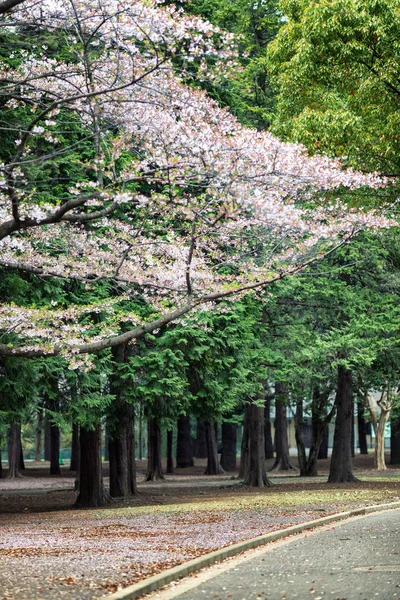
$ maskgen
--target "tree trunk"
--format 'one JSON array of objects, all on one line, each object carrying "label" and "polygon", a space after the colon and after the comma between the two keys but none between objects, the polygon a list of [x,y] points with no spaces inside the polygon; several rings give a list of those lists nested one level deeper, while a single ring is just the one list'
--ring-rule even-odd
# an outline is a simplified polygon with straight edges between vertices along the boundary
[{"label": "tree trunk", "polygon": [[333,447],[328,483],[337,483],[354,482],[358,481],[352,472],[351,447],[352,409],[353,402],[352,379],[352,372],[344,367],[339,365],[338,370],[338,377],[336,399],[337,414],[336,417]]},{"label": "tree trunk", "polygon": [[359,400],[357,403],[358,410],[357,413],[357,417],[358,433],[360,454],[366,455],[368,454],[367,435],[367,424],[365,420],[365,409],[363,401]]},{"label": "tree trunk", "polygon": [[249,465],[249,448],[250,440],[249,436],[250,418],[250,405],[251,404],[247,403],[244,410],[243,427],[241,447],[241,452],[239,472],[238,479],[246,479],[248,473]]},{"label": "tree trunk", "polygon": [[50,427],[50,475],[60,475],[61,473],[59,461],[60,451],[60,430],[58,426],[51,424]]},{"label": "tree trunk", "polygon": [[237,434],[237,428],[236,424],[231,423],[227,422],[222,422],[222,448],[221,459],[220,463],[223,470],[226,471],[236,471],[236,456]]},{"label": "tree trunk", "polygon": [[273,445],[270,414],[271,406],[271,401],[274,396],[267,396],[265,403],[264,420],[264,428],[265,450],[265,459],[272,459],[274,455],[274,450]]},{"label": "tree trunk", "polygon": [[107,419],[106,421],[104,431],[104,460],[105,462],[109,462],[109,441],[110,437],[109,432],[109,424]]},{"label": "tree trunk", "polygon": [[3,467],[2,462],[1,445],[2,441],[0,437],[0,480],[3,476]]},{"label": "tree trunk", "polygon": [[78,472],[79,468],[79,457],[80,453],[79,444],[79,424],[73,422],[72,429],[72,435],[71,454],[70,467],[70,471]]},{"label": "tree trunk", "polygon": [[51,444],[50,425],[50,421],[49,416],[46,412],[45,418],[44,437],[44,460],[46,461],[50,461],[51,455]]},{"label": "tree trunk", "polygon": [[205,429],[203,421],[197,421],[196,430],[195,454],[196,458],[207,458],[207,443],[205,435]]},{"label": "tree trunk", "polygon": [[397,417],[397,419],[392,419],[391,424],[391,445],[390,464],[400,464],[400,417]]},{"label": "tree trunk", "polygon": [[249,457],[247,474],[243,484],[253,487],[261,488],[272,485],[267,476],[265,466],[265,451],[264,428],[264,406],[258,406],[254,404],[250,404],[249,417]]},{"label": "tree trunk", "polygon": [[321,443],[319,449],[317,458],[320,459],[327,459],[328,457],[329,432],[329,428],[327,426],[324,430]]},{"label": "tree trunk", "polygon": [[304,418],[303,413],[303,399],[299,398],[296,403],[295,426],[295,435],[298,454],[298,459],[300,470],[300,476],[307,476],[307,467],[306,448],[304,439],[303,422]]},{"label": "tree trunk", "polygon": [[14,478],[21,477],[20,468],[21,444],[21,424],[13,424],[8,428],[7,435],[8,459],[8,473],[7,477],[10,479]]},{"label": "tree trunk", "polygon": [[24,456],[23,454],[22,441],[20,438],[20,447],[19,466],[19,470],[21,471],[25,470]]},{"label": "tree trunk", "polygon": [[297,470],[291,463],[290,460],[288,440],[287,427],[286,405],[281,401],[284,392],[282,384],[278,383],[275,384],[275,394],[276,398],[275,403],[276,407],[275,430],[275,437],[276,459],[271,471],[278,471]]},{"label": "tree trunk", "polygon": [[306,468],[306,476],[312,477],[317,475],[317,461],[320,457],[322,444],[325,441],[322,457],[328,457],[328,439],[329,433],[328,426],[337,410],[335,404],[327,415],[326,413],[329,396],[329,390],[321,393],[316,386],[313,390],[312,407],[311,438],[308,458]]},{"label": "tree trunk", "polygon": [[390,415],[390,411],[386,411],[382,409],[381,414],[379,419],[379,423],[375,432],[375,443],[374,464],[375,468],[380,471],[387,470],[385,459],[385,450],[384,441],[385,427]]},{"label": "tree trunk", "polygon": [[355,414],[355,409],[354,411],[355,404],[353,400],[352,405],[352,415],[351,419],[352,423],[351,430],[351,456],[355,458],[355,432],[354,428]]},{"label": "tree trunk", "polygon": [[[132,405],[126,402],[123,395],[124,383],[119,376],[117,369],[115,369],[110,379],[110,391],[115,397],[111,410],[108,416],[109,454],[110,492],[111,497],[125,498],[136,492],[136,470],[134,462],[134,448],[133,419],[134,410]],[[126,345],[120,345],[113,349],[113,357],[116,364],[121,363],[127,360]]]},{"label": "tree trunk", "polygon": [[82,425],[80,428],[80,471],[79,494],[75,504],[79,507],[97,507],[105,505],[109,499],[109,497],[104,487],[102,472],[101,453],[101,425],[97,424],[93,430],[85,429]]},{"label": "tree trunk", "polygon": [[193,448],[191,434],[191,430],[190,415],[182,415],[178,417],[177,428],[177,437],[176,460],[176,464],[177,468],[186,468],[194,466],[193,453]]},{"label": "tree trunk", "polygon": [[143,459],[143,412],[141,403],[140,402],[138,409],[138,418],[139,416],[138,423],[138,459],[141,460]]},{"label": "tree trunk", "polygon": [[218,453],[217,442],[215,432],[214,422],[210,420],[204,422],[205,434],[207,445],[207,465],[205,475],[217,475],[225,473],[223,469],[220,465],[218,459]]},{"label": "tree trunk", "polygon": [[147,468],[146,481],[152,481],[162,479],[164,479],[161,462],[161,429],[159,419],[155,417],[148,418],[148,464]]},{"label": "tree trunk", "polygon": [[43,409],[44,408],[40,407],[37,414],[37,418],[35,432],[35,462],[40,462],[41,460],[42,441],[44,420],[43,415]]},{"label": "tree trunk", "polygon": [[172,429],[167,431],[167,474],[172,474],[173,472],[173,431]]}]

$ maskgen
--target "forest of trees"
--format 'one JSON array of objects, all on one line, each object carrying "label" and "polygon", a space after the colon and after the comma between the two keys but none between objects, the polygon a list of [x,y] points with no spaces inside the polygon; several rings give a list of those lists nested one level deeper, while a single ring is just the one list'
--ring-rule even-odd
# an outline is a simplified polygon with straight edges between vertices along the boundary
[{"label": "forest of trees", "polygon": [[[248,486],[270,486],[264,459],[275,457],[274,469],[291,469],[287,437],[287,406],[294,412],[300,475],[317,475],[317,458],[325,452],[328,424],[335,424],[329,483],[355,481],[351,463],[354,414],[358,418],[360,451],[366,453],[366,427],[374,428],[376,468],[385,469],[384,427],[391,422],[391,464],[400,464],[400,239],[398,230],[400,90],[400,21],[398,0],[256,0],[197,0],[177,2],[62,0],[6,0],[0,3],[0,448],[8,460],[7,477],[18,477],[24,467],[21,427],[36,436],[35,458],[40,460],[43,443],[51,474],[59,473],[60,431],[71,431],[71,469],[77,472],[77,506],[98,506],[136,493],[135,446],[142,453],[143,427],[147,427],[148,480],[162,478],[161,437],[168,448],[167,472],[193,465],[194,456],[207,458],[206,475],[239,469],[239,476]],[[104,489],[100,446],[105,434],[110,471],[110,489]],[[236,461],[237,431],[242,433],[240,466]],[[310,422],[310,444],[304,441],[304,422]],[[271,406],[274,410],[275,440],[271,436]]]}]

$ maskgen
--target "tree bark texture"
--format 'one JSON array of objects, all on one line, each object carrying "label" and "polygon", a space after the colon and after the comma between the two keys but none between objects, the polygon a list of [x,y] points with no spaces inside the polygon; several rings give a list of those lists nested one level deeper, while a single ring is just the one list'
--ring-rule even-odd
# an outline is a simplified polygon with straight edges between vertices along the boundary
[{"label": "tree bark texture", "polygon": [[250,419],[250,404],[247,403],[244,410],[243,427],[241,447],[241,452],[239,472],[239,479],[246,479],[248,473],[249,465],[249,449],[250,439],[249,435]]},{"label": "tree bark texture", "polygon": [[[133,415],[134,413],[133,406],[125,401],[123,394],[123,390],[124,384],[118,374],[116,368],[110,379],[110,392],[115,395],[115,399],[112,405],[112,412],[108,415],[109,453],[110,485],[110,496],[119,498],[126,497],[136,493],[136,471],[134,453]],[[122,345],[113,349],[113,357],[116,364],[126,360],[126,346]]]},{"label": "tree bark texture", "polygon": [[41,406],[37,412],[37,416],[35,432],[35,462],[40,462],[41,460],[42,443],[43,435],[44,417],[43,413],[43,409]]},{"label": "tree bark texture", "polygon": [[272,485],[266,474],[265,463],[265,451],[264,428],[264,406],[258,406],[255,404],[249,404],[250,408],[248,416],[249,424],[249,449],[248,468],[244,484],[256,488],[268,487]]},{"label": "tree bark texture", "polygon": [[58,426],[51,424],[50,427],[50,475],[60,475],[61,473],[59,461],[60,451],[60,430]]},{"label": "tree bark texture", "polygon": [[265,403],[264,420],[264,428],[265,450],[265,459],[272,459],[274,455],[274,449],[273,444],[271,422],[270,415],[271,407],[271,403],[273,396],[267,396]]},{"label": "tree bark texture", "polygon": [[400,417],[395,418],[397,419],[392,419],[391,424],[391,447],[390,460],[390,464],[400,464]]},{"label": "tree bark texture", "polygon": [[86,429],[81,426],[80,431],[80,470],[79,493],[75,504],[80,507],[97,507],[105,505],[109,499],[109,497],[104,487],[102,472],[101,453],[101,425],[97,424],[93,430]]},{"label": "tree bark texture", "polygon": [[357,411],[357,420],[358,432],[359,446],[360,454],[367,455],[368,451],[367,439],[368,425],[365,419],[365,409],[363,401],[359,400],[357,403],[358,410]]},{"label": "tree bark texture", "polygon": [[296,403],[295,424],[295,435],[298,454],[298,459],[300,471],[300,476],[306,476],[307,472],[307,464],[306,449],[304,437],[304,433],[303,422],[304,418],[303,403],[303,398],[298,398]]},{"label": "tree bark texture", "polygon": [[327,414],[327,405],[329,397],[329,390],[322,392],[315,386],[313,390],[312,405],[311,434],[309,453],[306,466],[306,476],[317,476],[317,461],[320,457],[320,453],[323,442],[325,442],[322,457],[328,458],[328,440],[329,432],[328,427],[336,411],[335,404]]},{"label": "tree bark texture", "polygon": [[79,472],[79,459],[80,455],[79,442],[79,424],[73,422],[72,429],[72,435],[71,454],[70,467],[70,471]]},{"label": "tree bark texture", "polygon": [[207,458],[207,444],[205,434],[204,421],[197,421],[196,428],[195,454],[196,458],[203,458],[201,459]]},{"label": "tree bark texture", "polygon": [[205,435],[207,444],[207,466],[205,472],[206,475],[214,475],[223,474],[224,472],[223,468],[220,466],[218,458],[218,452],[217,441],[215,431],[215,423],[211,420],[207,420],[209,421],[204,421]]},{"label": "tree bark texture", "polygon": [[274,464],[271,469],[271,471],[279,471],[296,470],[290,460],[288,439],[287,426],[286,406],[281,399],[284,397],[284,390],[281,383],[277,382],[275,385],[275,438],[276,458]]},{"label": "tree bark texture", "polygon": [[190,415],[180,415],[177,424],[177,437],[176,460],[176,464],[177,468],[186,468],[194,466],[193,453],[193,447],[191,433]]},{"label": "tree bark texture", "polygon": [[174,470],[173,457],[173,431],[172,429],[167,431],[167,471],[166,469],[167,474],[172,474]]},{"label": "tree bark texture", "polygon": [[49,416],[47,413],[45,416],[44,437],[44,460],[46,461],[50,461],[51,455],[51,444],[50,425],[50,421]]},{"label": "tree bark texture", "polygon": [[8,463],[8,473],[7,477],[10,479],[21,477],[20,469],[21,447],[21,424],[13,424],[8,428],[7,435]]},{"label": "tree bark texture", "polygon": [[159,419],[155,417],[150,417],[148,420],[148,463],[147,468],[146,481],[151,481],[164,479],[164,475],[162,471],[161,458],[161,429]]},{"label": "tree bark texture", "polygon": [[335,483],[356,482],[357,480],[352,471],[351,446],[351,429],[353,425],[352,421],[353,409],[352,411],[353,401],[352,376],[351,371],[342,366],[338,366],[336,401],[337,412],[335,426],[334,438],[328,483]]},{"label": "tree bark texture", "polygon": [[318,455],[317,459],[327,459],[328,457],[329,432],[329,427],[327,426],[324,430],[321,443],[319,448]]},{"label": "tree bark texture", "polygon": [[220,463],[223,470],[226,471],[236,471],[236,457],[237,435],[237,425],[233,423],[223,422],[222,425],[222,448],[221,459]]}]

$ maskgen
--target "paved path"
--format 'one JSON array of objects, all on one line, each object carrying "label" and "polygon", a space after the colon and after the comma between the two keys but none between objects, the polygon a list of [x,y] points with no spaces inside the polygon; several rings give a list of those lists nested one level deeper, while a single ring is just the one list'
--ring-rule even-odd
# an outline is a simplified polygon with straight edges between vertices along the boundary
[{"label": "paved path", "polygon": [[189,577],[164,591],[157,592],[147,597],[161,600],[176,598],[183,600],[303,600],[307,599],[320,600],[329,598],[333,600],[400,600],[400,510],[392,510],[344,522],[285,540],[251,552],[243,556],[205,570],[196,576]]}]

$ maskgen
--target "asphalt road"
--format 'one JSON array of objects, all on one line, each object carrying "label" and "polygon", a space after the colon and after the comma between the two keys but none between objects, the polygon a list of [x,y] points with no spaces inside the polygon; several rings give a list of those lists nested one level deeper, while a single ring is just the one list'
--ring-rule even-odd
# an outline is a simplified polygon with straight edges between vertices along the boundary
[{"label": "asphalt road", "polygon": [[328,598],[334,600],[400,600],[400,510],[396,509],[340,523],[275,544],[257,550],[251,559],[245,556],[212,567],[195,576],[189,577],[169,589],[154,594],[150,597],[162,600],[177,598],[181,600],[302,600],[306,599],[319,600]]}]

